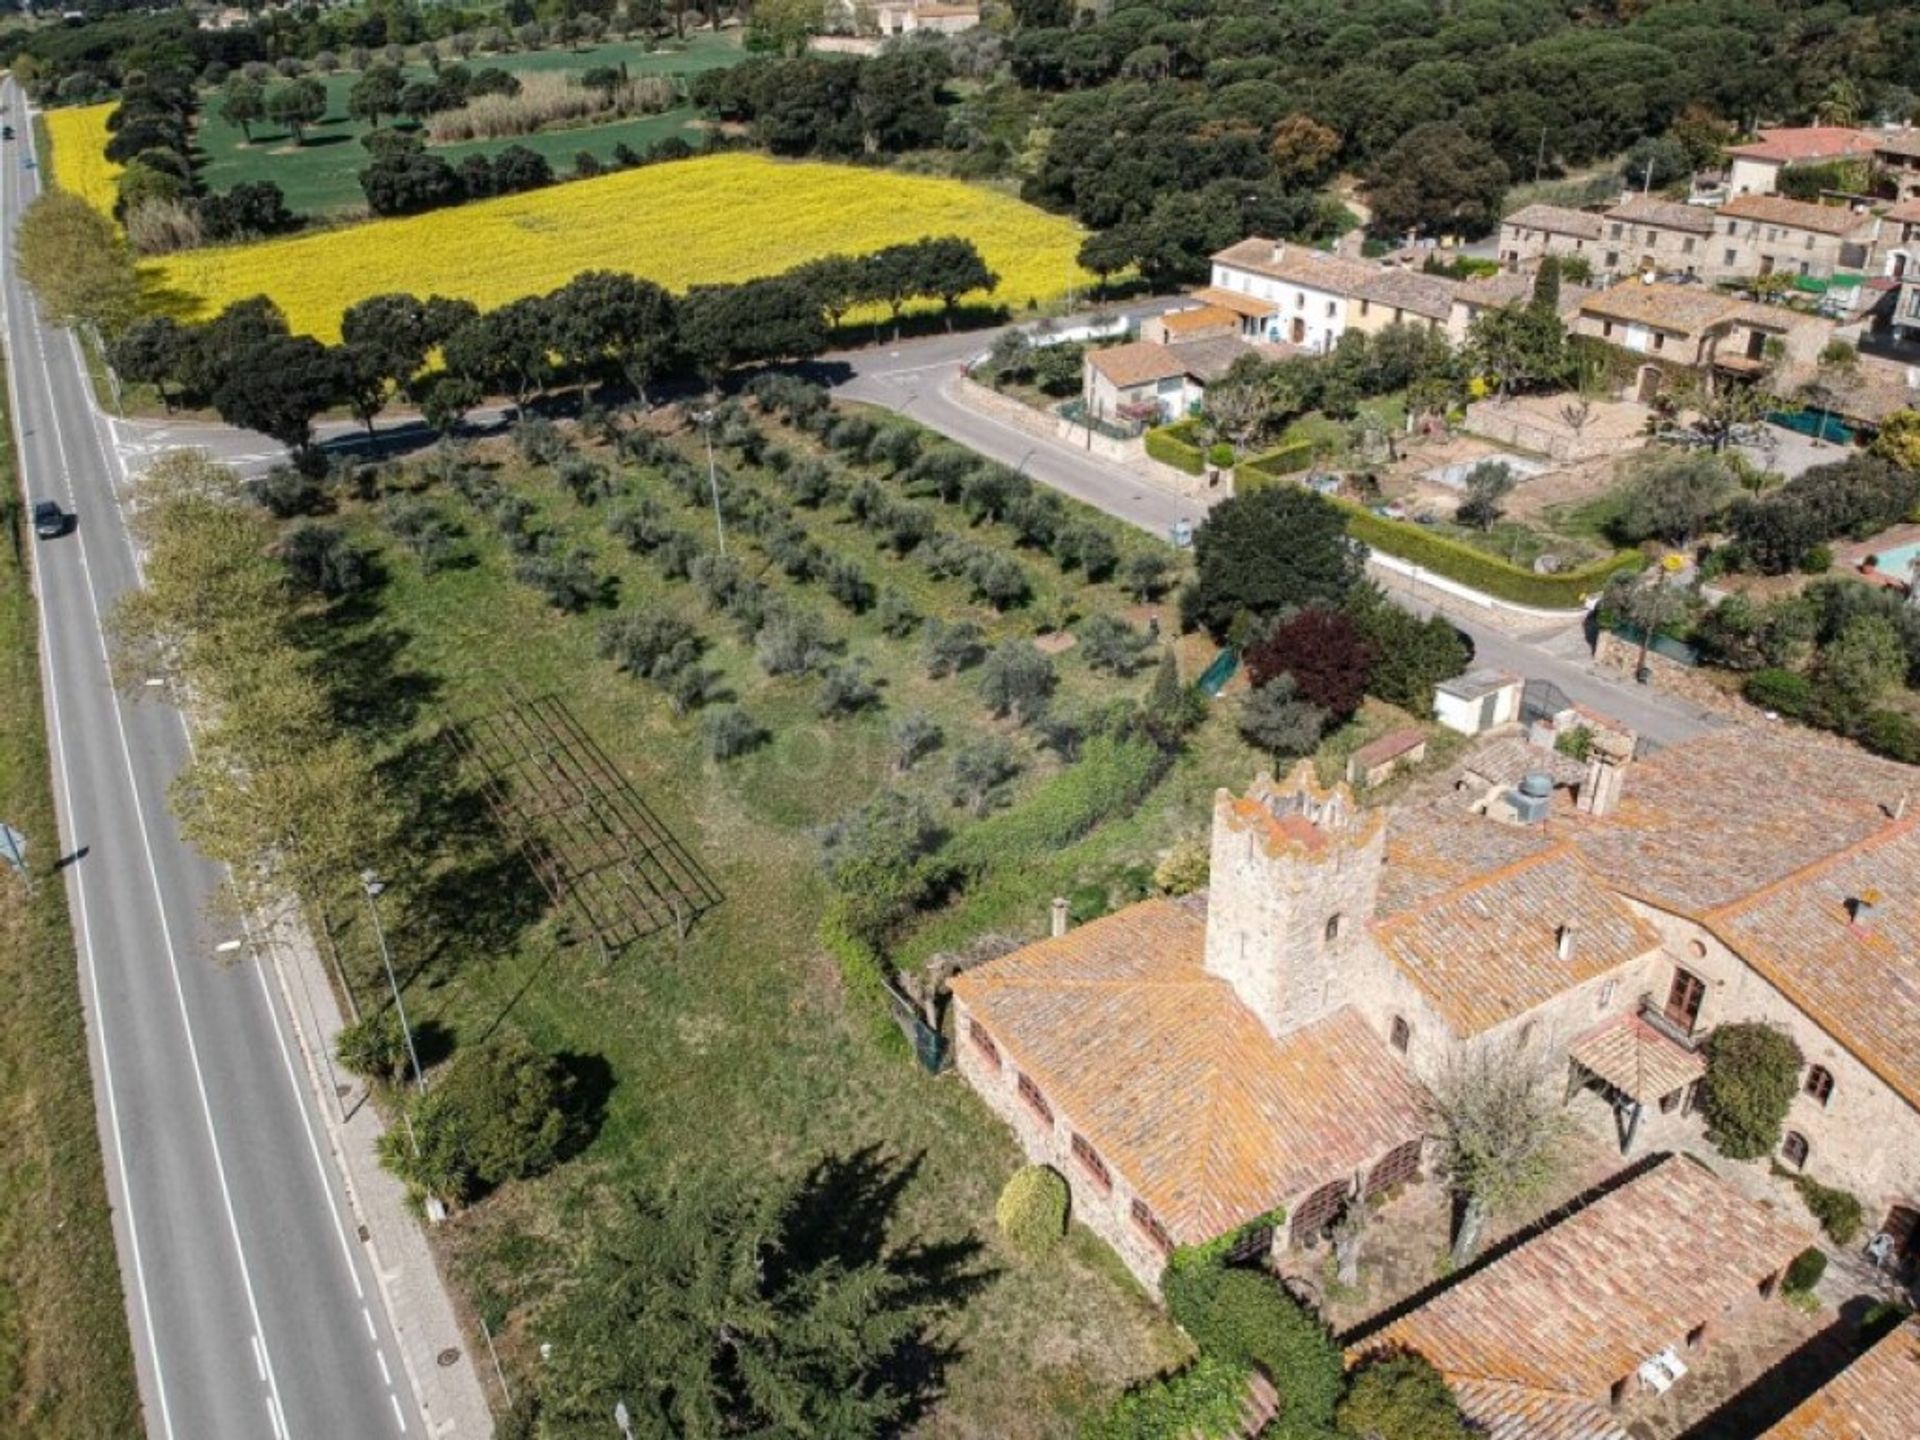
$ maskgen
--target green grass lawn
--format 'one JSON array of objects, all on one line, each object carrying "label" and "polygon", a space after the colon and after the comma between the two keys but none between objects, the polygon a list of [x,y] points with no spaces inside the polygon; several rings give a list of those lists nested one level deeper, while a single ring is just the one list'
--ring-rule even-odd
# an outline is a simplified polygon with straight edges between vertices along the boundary
[{"label": "green grass lawn", "polygon": [[[311,128],[303,146],[269,123],[255,124],[252,143],[218,115],[218,91],[203,92],[198,142],[204,158],[199,177],[208,189],[219,192],[246,181],[272,180],[283,189],[290,210],[316,215],[362,209],[365,201],[357,177],[369,159],[358,139],[371,127],[347,115],[347,95],[360,75],[344,70],[322,79],[329,93],[328,119]],[[588,49],[561,48],[473,58],[471,68],[501,68],[517,73],[560,70],[579,71],[598,66],[626,64],[631,72],[687,76],[736,63],[743,53],[732,36],[697,35],[683,49],[650,52],[639,43],[610,42]],[[670,135],[698,136],[691,126],[696,114],[690,105],[652,116],[505,140],[434,147],[452,165],[471,153],[494,153],[515,142],[544,155],[560,174],[572,171],[574,157],[583,150],[606,162],[622,142],[638,151]],[[417,62],[405,68],[410,75],[427,73]]]},{"label": "green grass lawn", "polygon": [[[62,884],[47,867],[58,852],[37,660],[37,619],[20,548],[33,543],[9,504],[0,558],[0,818],[27,834],[37,879],[31,899],[10,872],[0,873],[0,1157],[0,1433],[37,1440],[82,1440],[139,1433],[139,1409],[98,1144],[76,958]],[[6,448],[0,460],[0,494],[9,503],[16,494],[10,433],[0,426]]]},{"label": "green grass lawn", "polygon": [[[1126,1384],[1180,1358],[1182,1344],[1105,1248],[1083,1234],[1041,1263],[1025,1261],[999,1246],[991,1218],[998,1187],[1019,1162],[1012,1139],[954,1076],[926,1077],[844,982],[815,935],[826,897],[814,831],[891,784],[937,794],[947,760],[938,753],[905,778],[893,775],[888,733],[899,714],[920,708],[943,725],[947,749],[991,729],[1013,736],[1025,767],[1010,804],[1024,805],[1061,767],[1021,732],[986,715],[972,675],[927,679],[916,642],[886,639],[872,615],[851,616],[814,585],[795,586],[738,532],[729,549],[794,602],[821,613],[844,653],[869,659],[886,697],[880,710],[836,721],[814,715],[814,680],[766,678],[730,623],[708,613],[688,583],[667,580],[604,533],[605,502],[588,507],[496,445],[497,478],[539,506],[539,524],[593,551],[598,572],[618,580],[619,610],[666,608],[691,620],[712,643],[705,660],[775,737],[757,754],[725,765],[703,758],[697,716],[676,719],[656,688],[625,676],[594,652],[601,612],[563,616],[517,580],[488,520],[440,485],[424,491],[465,527],[474,563],[429,575],[386,535],[373,508],[350,504],[342,519],[379,550],[390,579],[370,607],[325,634],[343,684],[407,701],[384,738],[405,768],[445,721],[493,710],[508,692],[559,695],[726,895],[684,943],[653,941],[603,967],[590,948],[559,945],[552,924],[444,929],[397,905],[391,934],[402,969],[412,973],[409,1014],[468,1042],[508,1015],[542,1047],[603,1061],[614,1082],[604,1124],[585,1158],[542,1181],[508,1188],[442,1230],[462,1292],[501,1337],[509,1366],[530,1367],[528,1322],[588,1214],[614,1186],[715,1167],[734,1173],[802,1168],[824,1155],[877,1150],[911,1172],[888,1225],[895,1240],[979,1241],[982,1287],[942,1330],[956,1351],[929,1435],[1064,1436]],[[1050,896],[1143,864],[1204,815],[1214,783],[1246,781],[1254,759],[1218,724],[1143,808],[1052,858],[1042,872],[992,876],[910,940],[902,958],[922,954],[939,934],[967,939],[981,922],[1031,934],[1044,928]],[[976,618],[997,638],[1031,638],[1037,609],[1120,609],[1125,598],[1022,551],[1039,593],[1033,607],[998,617],[969,599],[963,582],[930,580],[913,561],[893,561],[836,505],[797,513],[816,542],[910,596],[923,613]],[[1060,658],[1062,707],[1144,689],[1148,675],[1108,681],[1071,653]],[[673,498],[655,476],[623,468],[623,490],[660,496],[674,523],[712,545],[711,513]],[[343,926],[349,970],[371,981],[366,937]],[[435,860],[445,871],[467,862],[456,846]],[[771,490],[772,476],[740,467],[735,473]],[[522,886],[516,858],[496,889]],[[957,832],[975,822],[944,808]],[[975,534],[1004,545],[996,526]]]}]

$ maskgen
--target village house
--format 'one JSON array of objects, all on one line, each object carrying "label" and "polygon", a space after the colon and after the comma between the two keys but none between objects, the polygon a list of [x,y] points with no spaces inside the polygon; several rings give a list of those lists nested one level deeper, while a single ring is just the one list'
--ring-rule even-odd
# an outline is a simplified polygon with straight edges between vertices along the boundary
[{"label": "village house", "polygon": [[1459,283],[1446,277],[1401,267],[1371,267],[1371,272],[1357,281],[1347,297],[1346,328],[1371,335],[1394,325],[1407,325],[1441,334],[1447,331]]},{"label": "village house", "polygon": [[1838,272],[1863,272],[1875,263],[1882,219],[1864,208],[1804,202],[1777,195],[1747,194],[1726,201],[1712,221],[1718,228],[1711,248],[1716,265],[1703,272],[1711,278],[1781,274],[1830,280]]},{"label": "village house", "polygon": [[1381,811],[1359,810],[1345,785],[1323,790],[1305,765],[1283,782],[1260,776],[1244,796],[1216,795],[1208,891],[1141,903],[980,966],[951,982],[959,1069],[1039,1160],[1069,1178],[1078,1215],[1151,1284],[1173,1246],[1207,1241],[1285,1207],[1281,1245],[1315,1242],[1355,1195],[1379,1194],[1421,1168],[1421,1089],[1464,1056],[1487,1051],[1541,1068],[1597,1123],[1609,1120],[1622,1150],[1698,1141],[1704,1033],[1734,1020],[1781,1026],[1807,1059],[1778,1160],[1856,1194],[1904,1253],[1920,1254],[1920,821],[1905,808],[1916,771],[1841,749],[1745,730],[1717,731],[1635,761],[1630,742],[1602,733],[1574,783],[1558,759],[1512,782],[1465,759],[1425,795]]},{"label": "village house", "polygon": [[1811,1233],[1747,1199],[1688,1156],[1669,1156],[1386,1325],[1349,1350],[1352,1361],[1377,1352],[1405,1350],[1422,1355],[1446,1378],[1472,1429],[1490,1440],[1626,1440],[1635,1400],[1681,1383],[1706,1352],[1774,1298],[1790,1259],[1814,1240]]},{"label": "village house", "polygon": [[1330,352],[1348,324],[1349,298],[1359,295],[1380,272],[1378,267],[1299,244],[1279,242],[1256,236],[1238,242],[1212,256],[1211,285],[1194,297],[1204,303],[1225,306],[1222,295],[1238,297],[1243,307],[1248,300],[1262,307],[1245,331],[1265,340],[1287,344],[1312,353]]},{"label": "village house", "polygon": [[1911,1440],[1920,1434],[1920,1321],[1910,1318],[1883,1336],[1867,1351],[1768,1430],[1759,1440]]},{"label": "village house", "polygon": [[1139,341],[1088,350],[1084,363],[1082,401],[1088,414],[1107,423],[1157,425],[1181,419],[1202,405],[1206,386],[1224,376],[1239,359],[1252,354],[1272,358],[1280,352],[1274,347],[1249,343],[1239,334],[1239,317],[1233,312],[1216,306],[1199,306],[1169,312],[1143,321]]},{"label": "village house", "polygon": [[1705,208],[1647,196],[1629,196],[1605,213],[1601,252],[1594,269],[1602,276],[1641,274],[1693,276],[1712,279],[1720,278],[1719,272],[1707,273],[1706,252],[1715,228],[1714,212]]},{"label": "village house", "polygon": [[[1504,272],[1455,283],[1446,329],[1449,337],[1457,345],[1466,342],[1473,321],[1486,311],[1529,302],[1534,290],[1534,276],[1517,271]],[[1563,279],[1559,288],[1557,312],[1563,323],[1571,327],[1584,300],[1593,293],[1592,289]]]},{"label": "village house", "polygon": [[1591,212],[1554,205],[1536,204],[1524,207],[1503,219],[1498,247],[1499,261],[1509,269],[1533,270],[1544,256],[1578,256],[1593,262],[1596,272],[1601,268],[1597,262],[1604,223],[1600,216]]},{"label": "village house", "polygon": [[1728,190],[1735,196],[1750,194],[1769,195],[1777,192],[1780,172],[1794,165],[1819,165],[1848,160],[1871,161],[1880,145],[1879,139],[1871,133],[1851,127],[1819,126],[1811,127],[1760,129],[1756,141],[1728,147]]},{"label": "village house", "polygon": [[[1816,368],[1819,354],[1831,335],[1830,325],[1787,308],[1743,301],[1704,287],[1660,282],[1626,281],[1583,298],[1573,328],[1574,333],[1604,340],[1632,353],[1685,368],[1749,379],[1771,369],[1779,383],[1790,386],[1804,380]],[[1643,373],[1638,399],[1647,400],[1660,389],[1660,378]]]},{"label": "village house", "polygon": [[1896,334],[1903,340],[1920,342],[1920,198],[1906,200],[1888,210],[1883,218],[1886,229],[1886,247],[1882,266],[1884,278],[1892,282],[1893,293],[1887,317]]}]

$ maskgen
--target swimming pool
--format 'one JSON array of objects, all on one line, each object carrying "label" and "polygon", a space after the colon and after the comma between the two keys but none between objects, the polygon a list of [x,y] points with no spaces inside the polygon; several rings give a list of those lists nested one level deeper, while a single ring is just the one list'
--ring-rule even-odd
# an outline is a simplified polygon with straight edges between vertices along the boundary
[{"label": "swimming pool", "polygon": [[1880,551],[1875,552],[1876,570],[1879,574],[1891,576],[1897,579],[1904,579],[1909,576],[1916,561],[1920,561],[1920,540]]}]

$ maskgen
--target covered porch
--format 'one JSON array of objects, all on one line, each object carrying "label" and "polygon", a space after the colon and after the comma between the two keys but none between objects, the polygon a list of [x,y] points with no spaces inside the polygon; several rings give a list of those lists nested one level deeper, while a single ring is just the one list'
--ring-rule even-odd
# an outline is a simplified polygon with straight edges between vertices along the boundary
[{"label": "covered porch", "polygon": [[1594,1029],[1575,1042],[1569,1053],[1569,1071],[1565,1101],[1571,1105],[1581,1094],[1596,1096],[1610,1109],[1614,1132],[1622,1156],[1630,1156],[1649,1130],[1649,1115],[1684,1119],[1692,1114],[1699,1083],[1705,1075],[1706,1061],[1694,1042],[1679,1038],[1643,1007],[1641,1013],[1621,1016]]}]

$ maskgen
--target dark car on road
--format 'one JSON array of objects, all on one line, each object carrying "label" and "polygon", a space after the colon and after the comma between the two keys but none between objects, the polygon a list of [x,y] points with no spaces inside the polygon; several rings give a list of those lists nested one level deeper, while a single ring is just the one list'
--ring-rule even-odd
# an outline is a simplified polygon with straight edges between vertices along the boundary
[{"label": "dark car on road", "polygon": [[55,502],[43,499],[34,502],[32,511],[34,530],[37,537],[41,539],[57,538],[66,532],[69,518]]}]

